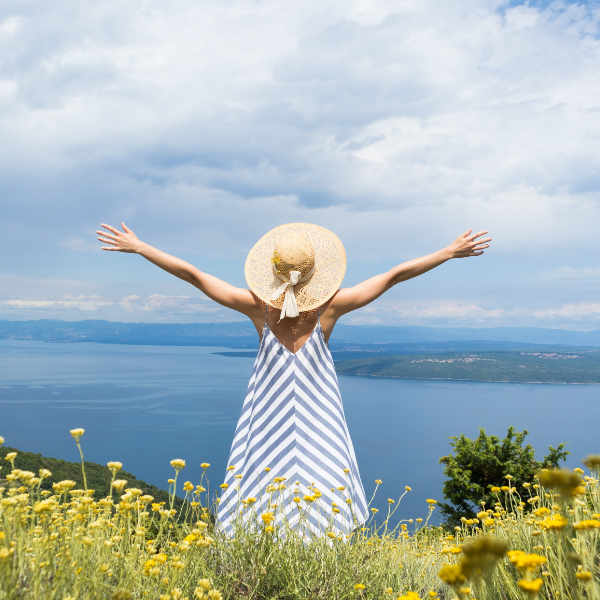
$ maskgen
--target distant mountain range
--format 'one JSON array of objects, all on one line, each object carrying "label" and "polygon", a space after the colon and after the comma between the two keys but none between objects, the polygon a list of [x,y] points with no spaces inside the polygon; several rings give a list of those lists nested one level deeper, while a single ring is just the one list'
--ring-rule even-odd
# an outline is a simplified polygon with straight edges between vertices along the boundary
[{"label": "distant mountain range", "polygon": [[[600,347],[600,331],[584,332],[532,327],[460,328],[444,328],[409,326],[346,325],[341,323],[336,326],[330,344],[333,350],[348,352],[376,352],[380,354],[399,354],[407,352],[450,351],[517,348],[523,345],[562,345]],[[18,321],[0,320],[0,339],[35,340],[49,342],[83,342],[149,345],[200,346],[218,346],[232,348],[256,348],[258,343],[257,333],[251,322],[174,324],[124,323],[99,320],[70,321],[52,320]]]}]

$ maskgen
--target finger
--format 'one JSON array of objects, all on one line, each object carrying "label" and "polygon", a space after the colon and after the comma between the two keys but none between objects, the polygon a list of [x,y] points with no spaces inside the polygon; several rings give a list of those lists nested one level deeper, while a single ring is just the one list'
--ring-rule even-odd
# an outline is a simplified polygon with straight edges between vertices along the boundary
[{"label": "finger", "polygon": [[120,232],[115,228],[106,224],[102,223],[101,222],[102,227],[116,234],[117,235],[119,235]]},{"label": "finger", "polygon": [[482,251],[477,252],[473,252],[472,251],[471,256],[478,256],[484,254],[484,253],[483,249]]},{"label": "finger", "polygon": [[470,239],[473,240],[477,239],[479,237],[488,233],[488,231],[481,231],[477,233],[470,236]]},{"label": "finger", "polygon": [[101,250],[112,251],[116,251],[119,249],[112,247],[101,247]]},{"label": "finger", "polygon": [[481,247],[489,247],[490,244],[482,241],[483,242],[479,242],[472,244],[471,249],[481,249]]},{"label": "finger", "polygon": [[98,230],[97,229],[96,233],[109,239],[116,239],[116,237],[108,233]]},{"label": "finger", "polygon": [[479,240],[475,242],[476,246],[478,244],[487,243],[493,240],[491,239],[493,238],[485,238],[480,240]]},{"label": "finger", "polygon": [[110,239],[105,239],[100,237],[96,238],[102,243],[109,244],[116,246],[117,244],[117,242]]},{"label": "finger", "polygon": [[471,227],[470,229],[469,229],[463,234],[461,234],[463,235],[461,236],[465,238],[469,236],[472,231]]},{"label": "finger", "polygon": [[126,226],[124,222],[122,222],[122,226],[123,230],[127,233],[131,233],[131,230]]}]

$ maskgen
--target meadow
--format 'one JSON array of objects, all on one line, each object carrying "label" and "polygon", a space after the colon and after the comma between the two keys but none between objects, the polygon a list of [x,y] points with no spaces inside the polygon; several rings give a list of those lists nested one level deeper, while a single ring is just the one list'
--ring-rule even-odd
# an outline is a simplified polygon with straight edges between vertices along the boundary
[{"label": "meadow", "polygon": [[[91,598],[176,600],[253,598],[260,599],[398,599],[437,598],[467,600],[522,598],[600,599],[598,575],[600,519],[599,456],[588,456],[584,469],[541,471],[533,483],[524,485],[530,496],[521,498],[510,475],[492,489],[496,501],[453,529],[427,523],[436,508],[436,499],[428,499],[422,517],[401,521],[393,529],[387,526],[403,498],[388,499],[387,515],[373,509],[371,520],[345,535],[330,529],[315,536],[306,523],[309,511],[318,509],[321,493],[315,488],[310,496],[297,496],[293,484],[267,470],[268,483],[261,498],[239,498],[235,537],[226,537],[214,524],[215,502],[204,477],[211,465],[204,464],[200,482],[185,481],[185,460],[173,459],[168,500],[159,501],[123,480],[120,462],[107,463],[112,478],[107,496],[97,499],[87,483],[81,446],[82,428],[70,431],[82,456],[82,487],[71,480],[55,481],[51,491],[42,487],[43,481],[53,475],[45,468],[36,473],[14,468],[15,452],[6,454],[0,489],[0,599],[82,600]],[[282,515],[291,503],[299,520],[294,529]],[[175,502],[178,489],[185,497],[178,507]]]}]

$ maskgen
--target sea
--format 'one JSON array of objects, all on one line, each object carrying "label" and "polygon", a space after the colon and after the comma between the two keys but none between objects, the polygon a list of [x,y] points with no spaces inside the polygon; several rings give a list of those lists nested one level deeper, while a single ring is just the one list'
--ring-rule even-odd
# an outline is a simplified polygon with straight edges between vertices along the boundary
[{"label": "sea", "polygon": [[[200,464],[206,461],[212,489],[223,481],[231,443],[254,360],[217,355],[226,348],[121,345],[4,340],[0,342],[0,432],[7,446],[71,461],[79,460],[78,450],[68,431],[80,427],[86,430],[81,442],[86,460],[99,463],[116,460],[137,477],[165,489],[173,471],[168,462],[176,457],[187,460],[180,481],[198,482],[202,471]],[[413,489],[403,497],[395,515],[402,520],[427,516],[427,499],[443,500],[444,473],[439,458],[451,452],[450,437],[462,434],[474,439],[483,427],[487,433],[504,438],[510,425],[530,432],[527,438],[541,459],[549,448],[565,441],[570,453],[566,466],[576,468],[587,454],[600,454],[600,386],[586,385],[515,384],[339,376],[347,421],[367,497],[372,498],[378,478],[382,481],[372,502],[382,520],[388,508],[388,498],[397,502],[407,486]],[[435,511],[429,523],[439,524],[439,511]]]}]

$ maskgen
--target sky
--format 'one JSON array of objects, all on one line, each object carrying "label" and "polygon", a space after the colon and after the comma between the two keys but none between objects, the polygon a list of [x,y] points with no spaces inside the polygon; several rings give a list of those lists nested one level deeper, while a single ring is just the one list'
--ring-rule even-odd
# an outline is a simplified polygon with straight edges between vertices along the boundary
[{"label": "sky", "polygon": [[0,256],[0,319],[102,319],[137,322],[200,322],[241,320],[241,316],[212,303],[197,290],[134,255],[102,252],[94,234],[100,223],[127,224],[144,241],[242,287],[244,260],[252,245],[271,228],[286,222],[314,222],[335,232],[345,245],[349,262],[344,285],[352,286],[401,262],[443,248],[468,228],[491,231],[492,247],[481,257],[450,261],[424,276],[399,285],[369,306],[344,317],[346,323],[483,327],[529,326],[600,330],[600,2],[471,0],[329,0],[293,2],[286,0],[103,0],[4,0],[0,5],[0,214],[3,232]]}]

